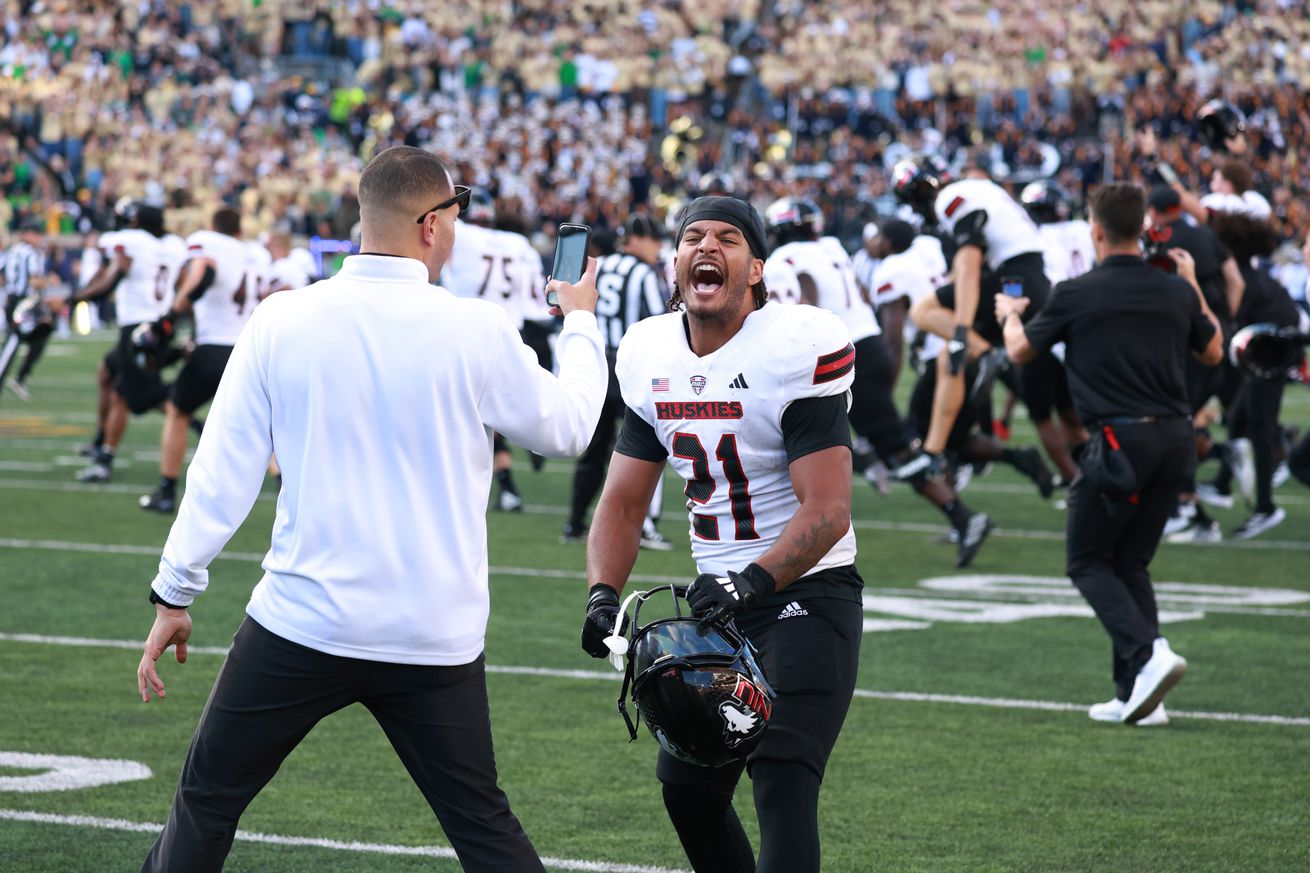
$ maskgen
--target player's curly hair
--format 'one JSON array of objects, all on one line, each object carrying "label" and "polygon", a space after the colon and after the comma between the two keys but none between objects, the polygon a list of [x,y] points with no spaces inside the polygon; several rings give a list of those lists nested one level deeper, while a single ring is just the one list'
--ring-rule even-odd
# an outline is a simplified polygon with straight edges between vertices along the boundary
[{"label": "player's curly hair", "polygon": [[[751,286],[755,309],[757,310],[763,307],[768,299],[768,292],[763,277],[760,281]],[[672,286],[672,291],[667,306],[669,311],[680,311],[685,307],[680,288],[675,280]]]}]

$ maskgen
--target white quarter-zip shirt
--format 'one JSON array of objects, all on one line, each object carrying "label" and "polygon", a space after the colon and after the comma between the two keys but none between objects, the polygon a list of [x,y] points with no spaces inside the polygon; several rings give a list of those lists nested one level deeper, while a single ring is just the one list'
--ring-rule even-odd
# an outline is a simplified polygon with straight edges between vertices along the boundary
[{"label": "white quarter-zip shirt", "polygon": [[259,492],[270,454],[275,452],[284,476],[269,550],[246,612],[277,636],[331,655],[395,663],[447,665],[467,664],[482,652],[489,605],[485,514],[492,476],[492,431],[501,431],[511,442],[549,456],[579,455],[587,446],[598,422],[609,379],[604,347],[593,313],[575,312],[566,316],[556,349],[559,377],[541,368],[500,306],[487,301],[462,299],[428,283],[427,268],[414,259],[362,255],[349,258],[335,278],[271,296],[256,309],[233,350],[187,477],[187,488],[152,587],[165,602],[186,606],[208,586],[208,566],[246,517]]}]

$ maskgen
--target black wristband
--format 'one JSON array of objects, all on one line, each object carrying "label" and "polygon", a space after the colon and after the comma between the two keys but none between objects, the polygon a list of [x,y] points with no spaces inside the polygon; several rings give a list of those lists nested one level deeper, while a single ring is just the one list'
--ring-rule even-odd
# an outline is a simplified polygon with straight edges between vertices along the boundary
[{"label": "black wristband", "polygon": [[618,592],[614,587],[604,583],[599,583],[591,587],[586,609],[587,613],[599,606],[612,606],[617,608],[620,604]]},{"label": "black wristband", "polygon": [[751,563],[741,571],[740,576],[748,581],[756,598],[763,598],[776,592],[776,580],[769,572],[757,564]]},{"label": "black wristband", "polygon": [[182,610],[188,608],[185,606],[178,606],[161,599],[152,587],[149,593],[149,602],[152,604],[158,604],[170,609]]}]

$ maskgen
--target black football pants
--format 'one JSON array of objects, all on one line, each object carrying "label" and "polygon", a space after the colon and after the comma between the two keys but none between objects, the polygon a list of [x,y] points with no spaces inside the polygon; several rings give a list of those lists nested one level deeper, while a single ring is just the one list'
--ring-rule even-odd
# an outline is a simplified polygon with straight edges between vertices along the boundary
[{"label": "black football pants", "polygon": [[319,720],[354,703],[362,703],[374,716],[437,817],[464,869],[473,873],[544,873],[544,868],[496,781],[483,658],[458,666],[399,665],[332,656],[286,641],[247,618],[239,629],[204,710],[183,766],[179,786],[165,827],[142,867],[143,872],[203,873],[221,870],[234,838],[239,817],[296,746]]},{"label": "black football pants", "polygon": [[880,334],[860,339],[855,345],[856,356],[849,416],[851,425],[855,432],[869,441],[886,464],[892,464],[898,454],[909,447],[909,439],[894,402],[892,392],[893,362],[887,345]]},{"label": "black football pants", "polygon": [[1101,494],[1089,487],[1081,471],[1070,487],[1067,523],[1067,572],[1111,637],[1113,649],[1112,670],[1118,698],[1127,701],[1137,672],[1150,656],[1153,641],[1159,634],[1157,606],[1148,569],[1180,491],[1192,477],[1195,467],[1191,419],[1179,417],[1148,423],[1112,426],[1114,433],[1132,465],[1138,481],[1135,510],[1126,520],[1111,519]]},{"label": "black football pants", "polygon": [[[818,873],[820,866],[818,800],[822,778],[854,692],[863,626],[862,603],[834,597],[798,597],[795,601],[805,614],[785,609],[786,605],[758,606],[738,619],[738,627],[758,648],[760,665],[777,696],[771,719],[759,746],[742,762],[712,769],[682,762],[661,749],[656,773],[663,786],[666,807],[695,873]],[[732,795],[744,769],[749,769],[761,837],[758,865],[732,804]]]},{"label": "black football pants", "polygon": [[609,389],[602,407],[601,415],[591,441],[576,463],[573,479],[568,523],[576,529],[585,526],[588,510],[603,486],[619,427],[625,412],[625,407],[618,385],[613,364],[611,364]]},{"label": "black football pants", "polygon": [[1274,475],[1277,465],[1275,457],[1280,437],[1279,418],[1285,385],[1282,379],[1272,380],[1258,379],[1248,374],[1232,405],[1232,413],[1229,419],[1229,435],[1233,438],[1245,437],[1251,441],[1255,471],[1255,512],[1270,513],[1275,507],[1272,496]]}]

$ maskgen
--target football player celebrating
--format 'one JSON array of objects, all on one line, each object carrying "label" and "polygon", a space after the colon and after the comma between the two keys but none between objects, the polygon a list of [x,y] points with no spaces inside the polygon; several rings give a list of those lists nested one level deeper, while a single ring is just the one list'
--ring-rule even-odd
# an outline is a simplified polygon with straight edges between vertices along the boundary
[{"label": "football player celebrating", "polygon": [[145,510],[171,514],[176,509],[176,487],[187,445],[187,432],[196,411],[213,398],[237,340],[263,294],[270,255],[260,244],[241,240],[241,215],[227,207],[218,209],[212,216],[211,230],[198,231],[186,239],[189,257],[167,320],[172,323],[189,312],[194,318],[196,346],[172,384],[161,435],[160,485],[156,491],[139,499],[139,506]]},{"label": "football player celebrating", "polygon": [[165,232],[163,211],[154,206],[123,200],[116,207],[117,222],[122,229],[101,235],[99,243],[106,260],[89,284],[71,299],[70,304],[115,293],[115,318],[120,331],[118,344],[105,358],[100,369],[99,431],[90,450],[92,463],[78,474],[78,480],[94,484],[110,480],[115,453],[131,415],[139,415],[163,405],[169,390],[159,375],[162,351],[152,327],[170,308],[177,276],[185,258],[185,244],[179,237]]},{"label": "football player celebrating", "polygon": [[[861,579],[854,565],[856,544],[851,522],[851,442],[847,410],[856,354],[842,320],[820,308],[769,304],[763,274],[767,248],[764,222],[747,202],[726,196],[706,196],[687,205],[678,230],[673,311],[633,324],[618,349],[617,374],[626,408],[625,419],[588,541],[589,600],[582,635],[583,649],[596,658],[609,653],[602,640],[614,629],[620,593],[633,568],[649,499],[667,462],[686,480],[693,556],[700,574],[686,592],[692,611],[710,621],[730,614],[756,647],[777,697],[767,733],[745,760],[717,768],[697,766],[661,750],[657,766],[666,808],[693,867],[699,873],[805,873],[819,870],[818,796],[825,767],[852,698],[862,632]],[[744,768],[752,779],[762,842],[758,863],[731,800]]]},{"label": "football player celebrating", "polygon": [[[923,454],[896,470],[902,479],[923,470],[935,471],[944,468],[943,454],[952,438],[958,416],[965,400],[965,365],[995,349],[976,379],[984,387],[1003,360],[1003,338],[990,304],[994,295],[1004,292],[1028,297],[1032,302],[1023,318],[1035,317],[1049,294],[1049,282],[1045,274],[1042,242],[1028,213],[1002,188],[986,178],[967,178],[951,183],[946,167],[933,156],[902,160],[893,170],[896,195],[920,214],[928,225],[936,224],[950,236],[956,250],[952,258],[953,282],[914,303],[910,315],[916,326],[949,341],[937,359],[931,421],[923,442]],[[1021,379],[1025,400],[1052,382],[1051,369],[1057,362],[1048,352],[1023,368]],[[1038,480],[1043,496],[1049,496],[1049,481],[1026,468],[1023,472]]]}]

